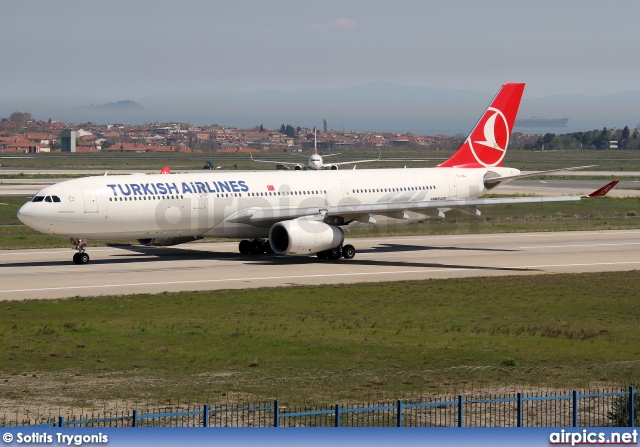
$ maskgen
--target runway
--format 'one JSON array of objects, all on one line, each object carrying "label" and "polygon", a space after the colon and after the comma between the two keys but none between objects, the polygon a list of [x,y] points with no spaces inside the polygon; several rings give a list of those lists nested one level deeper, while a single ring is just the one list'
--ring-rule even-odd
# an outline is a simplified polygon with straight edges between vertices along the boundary
[{"label": "runway", "polygon": [[616,231],[501,234],[347,239],[358,251],[353,260],[322,261],[315,257],[294,257],[267,255],[247,256],[237,254],[237,243],[196,243],[164,248],[128,247],[87,247],[92,261],[87,265],[74,265],[72,261],[73,249],[51,249],[0,251],[0,300],[14,300],[149,293],[159,293],[167,291],[204,290],[349,283],[422,279],[633,270],[640,269],[640,230]]}]

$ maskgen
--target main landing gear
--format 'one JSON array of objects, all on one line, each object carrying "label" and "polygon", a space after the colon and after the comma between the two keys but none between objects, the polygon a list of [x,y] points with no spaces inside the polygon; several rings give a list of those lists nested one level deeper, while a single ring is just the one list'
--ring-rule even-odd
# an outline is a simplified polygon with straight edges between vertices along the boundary
[{"label": "main landing gear", "polygon": [[341,245],[335,248],[328,250],[319,252],[316,254],[319,259],[325,259],[336,260],[340,258],[348,259],[352,259],[355,255],[356,251],[354,245],[348,244],[343,246]]},{"label": "main landing gear", "polygon": [[78,265],[86,264],[89,263],[90,259],[89,255],[85,251],[86,243],[86,239],[76,238],[71,238],[71,242],[75,247],[78,252],[73,255],[73,262]]},{"label": "main landing gear", "polygon": [[268,240],[262,239],[253,239],[249,240],[242,240],[239,244],[239,252],[244,255],[251,254],[262,254],[264,253],[269,254],[273,254],[274,252],[271,247]]}]

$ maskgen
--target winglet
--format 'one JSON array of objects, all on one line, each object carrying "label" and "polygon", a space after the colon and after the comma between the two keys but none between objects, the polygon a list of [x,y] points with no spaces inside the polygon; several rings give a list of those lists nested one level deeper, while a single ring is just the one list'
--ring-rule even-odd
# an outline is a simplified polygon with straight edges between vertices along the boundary
[{"label": "winglet", "polygon": [[588,195],[587,197],[600,197],[604,196],[619,183],[619,180],[613,180],[613,181],[609,183],[597,190]]}]

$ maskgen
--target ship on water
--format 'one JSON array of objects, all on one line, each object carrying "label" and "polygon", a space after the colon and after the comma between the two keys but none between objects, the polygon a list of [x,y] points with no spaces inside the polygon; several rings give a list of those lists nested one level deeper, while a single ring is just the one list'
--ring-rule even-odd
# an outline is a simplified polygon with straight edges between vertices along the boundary
[{"label": "ship on water", "polygon": [[555,128],[568,127],[567,125],[569,118],[564,117],[562,118],[553,118],[553,119],[537,117],[532,117],[528,119],[517,119],[515,123],[515,127],[540,128]]}]

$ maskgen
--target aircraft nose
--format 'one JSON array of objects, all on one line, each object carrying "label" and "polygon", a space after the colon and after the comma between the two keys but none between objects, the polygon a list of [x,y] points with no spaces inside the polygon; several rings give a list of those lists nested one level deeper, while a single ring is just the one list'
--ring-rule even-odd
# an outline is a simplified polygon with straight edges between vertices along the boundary
[{"label": "aircraft nose", "polygon": [[35,223],[36,219],[32,211],[32,204],[29,202],[25,204],[18,210],[17,215],[18,219],[24,224],[32,228],[34,228]]}]

